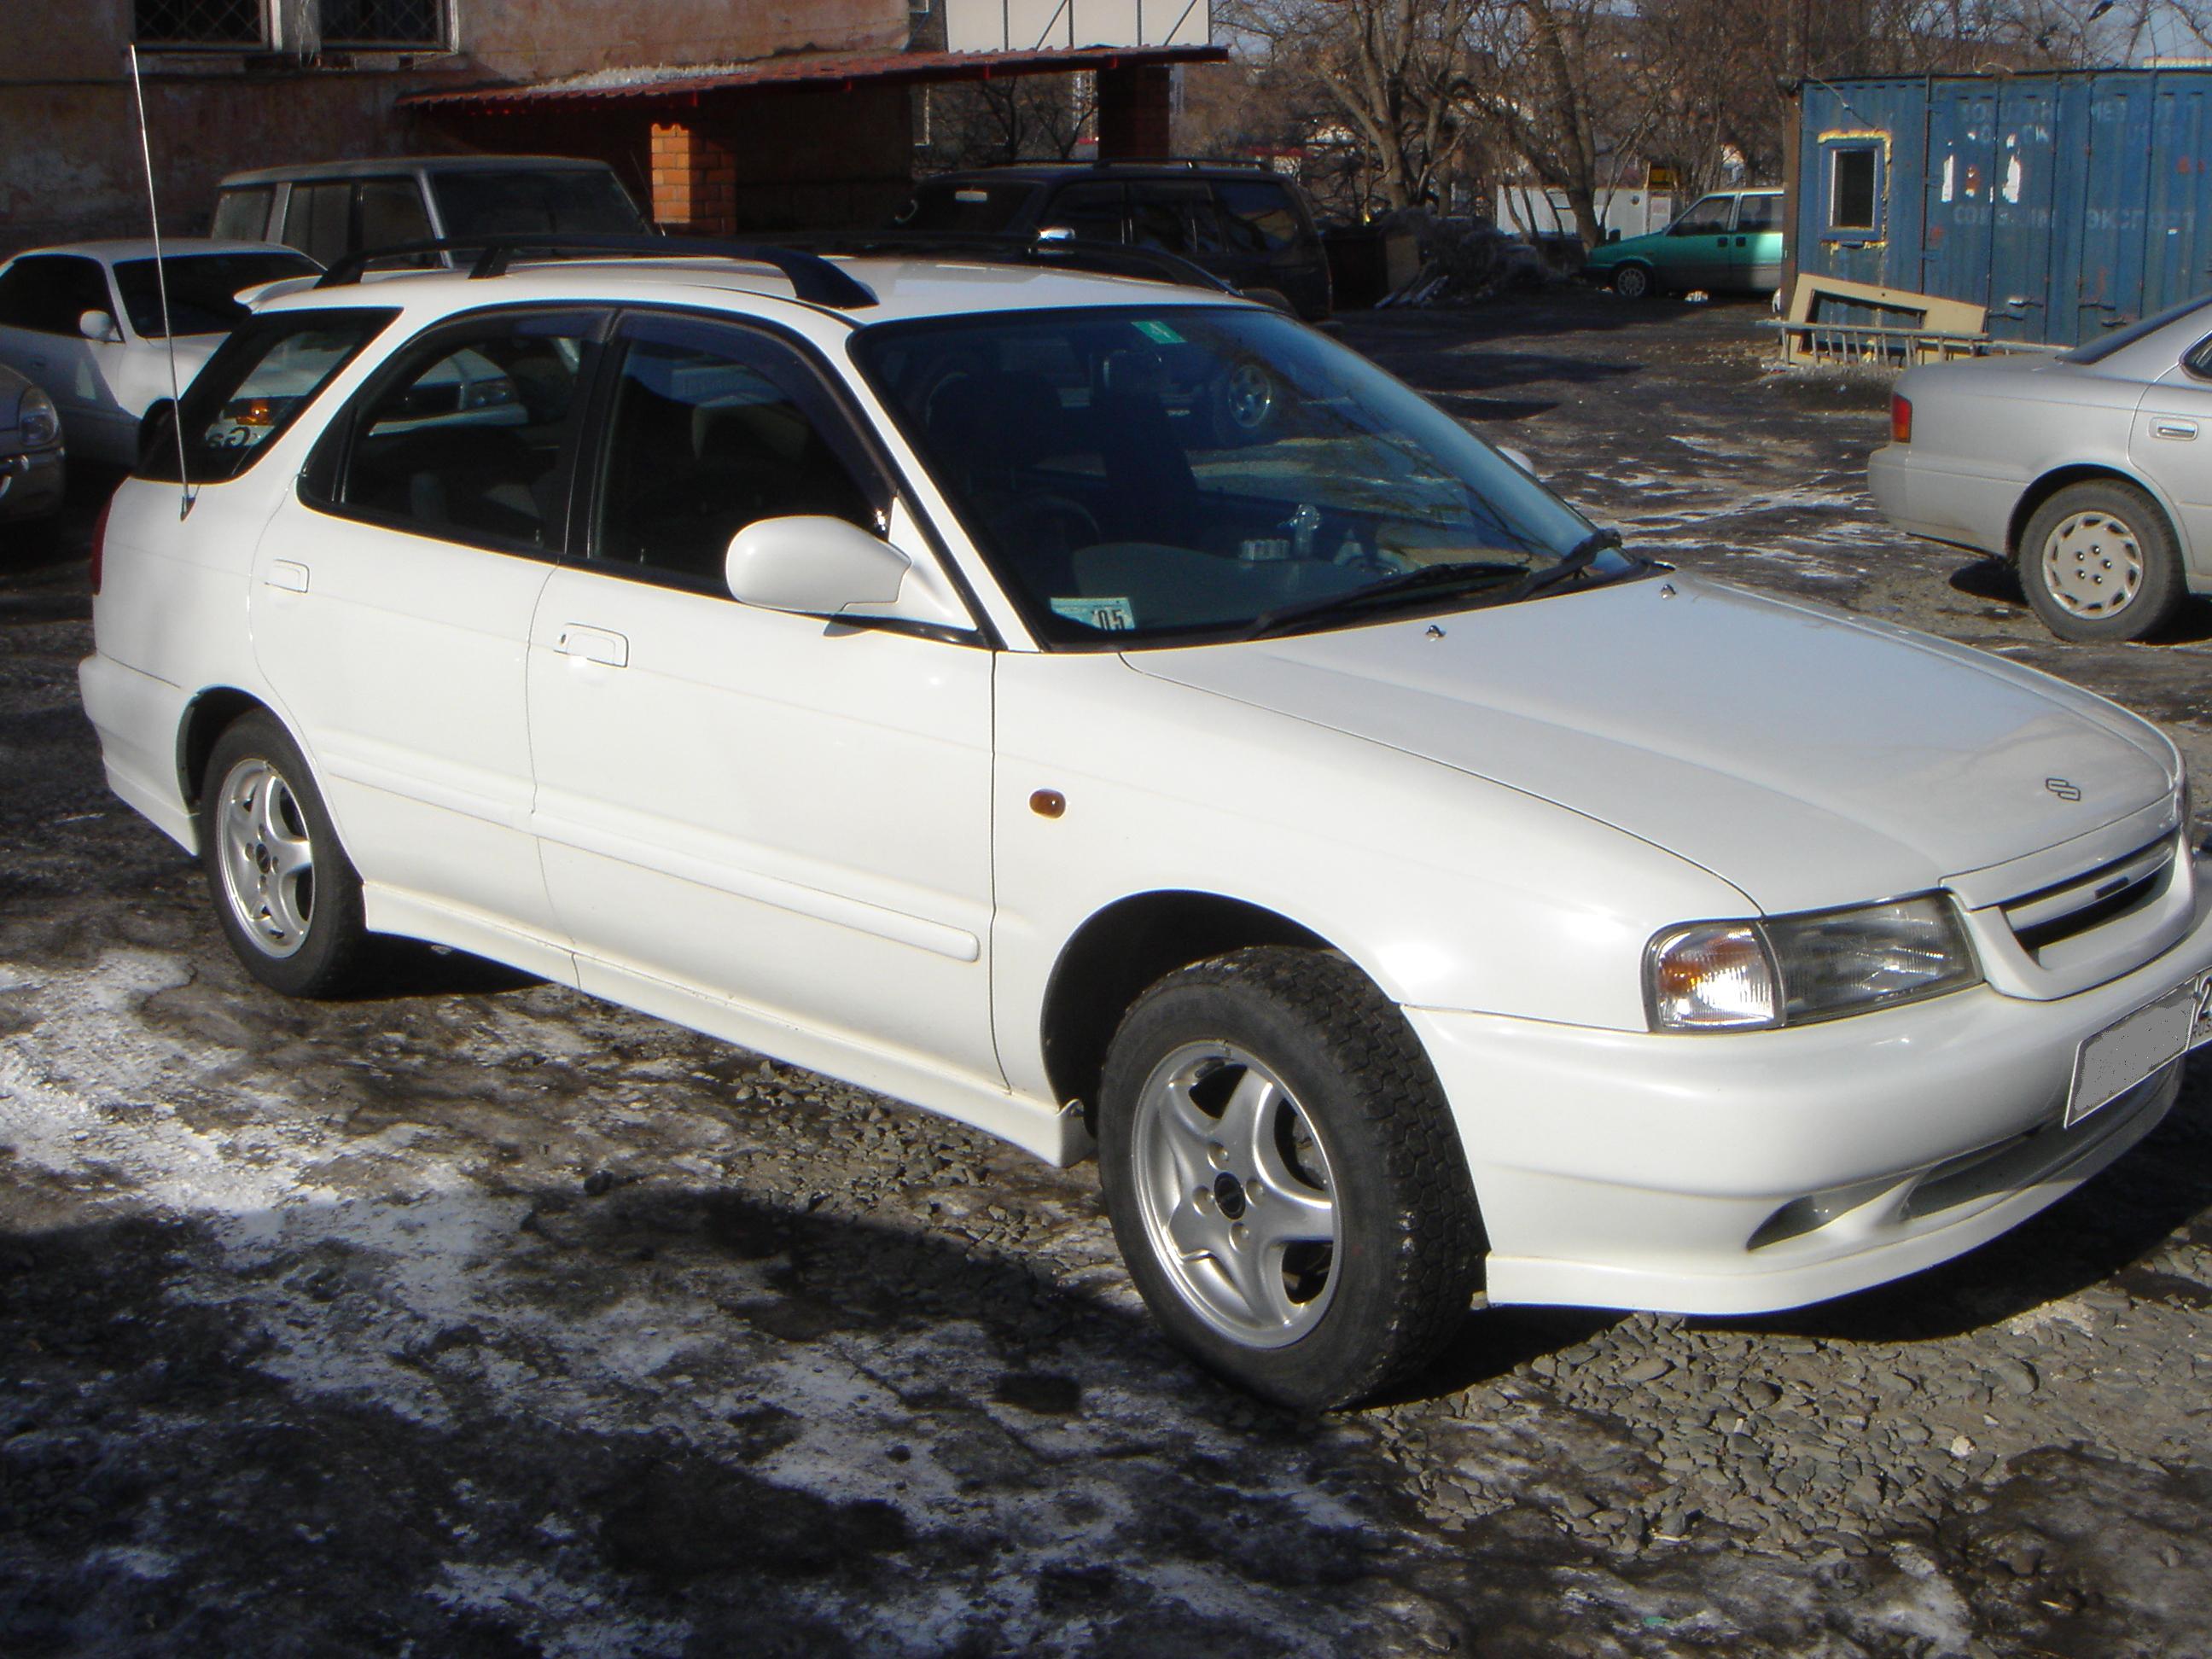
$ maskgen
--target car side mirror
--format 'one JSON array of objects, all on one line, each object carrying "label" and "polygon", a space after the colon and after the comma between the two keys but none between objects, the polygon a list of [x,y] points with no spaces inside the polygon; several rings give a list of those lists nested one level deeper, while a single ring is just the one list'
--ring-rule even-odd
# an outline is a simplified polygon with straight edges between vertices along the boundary
[{"label": "car side mirror", "polygon": [[83,337],[100,343],[120,343],[124,336],[114,317],[106,311],[89,309],[82,313],[78,320],[79,331]]},{"label": "car side mirror", "polygon": [[725,580],[731,596],[740,602],[769,610],[815,616],[835,616],[854,606],[890,604],[897,599],[910,567],[908,556],[866,530],[840,519],[818,515],[797,515],[758,520],[740,530],[732,538],[726,555]]}]

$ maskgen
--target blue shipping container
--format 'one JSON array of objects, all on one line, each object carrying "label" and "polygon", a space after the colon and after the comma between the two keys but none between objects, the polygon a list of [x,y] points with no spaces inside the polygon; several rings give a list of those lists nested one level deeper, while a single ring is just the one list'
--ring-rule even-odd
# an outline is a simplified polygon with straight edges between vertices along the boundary
[{"label": "blue shipping container", "polygon": [[1991,336],[2071,346],[2212,289],[2212,70],[2177,69],[1811,82],[1802,84],[1793,251],[1798,270],[1970,301],[1987,307]]}]

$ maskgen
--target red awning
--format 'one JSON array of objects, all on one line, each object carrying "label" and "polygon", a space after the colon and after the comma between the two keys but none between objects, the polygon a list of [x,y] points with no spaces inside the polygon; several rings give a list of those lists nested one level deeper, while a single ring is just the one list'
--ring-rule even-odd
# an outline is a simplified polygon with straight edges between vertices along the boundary
[{"label": "red awning", "polygon": [[793,54],[726,65],[669,65],[604,70],[549,82],[412,93],[398,100],[404,106],[491,112],[514,112],[572,100],[695,104],[701,94],[761,88],[827,88],[849,89],[861,85],[912,84],[992,79],[1002,76],[1099,70],[1147,65],[1226,61],[1226,47],[1212,46],[1106,47],[967,53],[933,52],[877,54]]}]

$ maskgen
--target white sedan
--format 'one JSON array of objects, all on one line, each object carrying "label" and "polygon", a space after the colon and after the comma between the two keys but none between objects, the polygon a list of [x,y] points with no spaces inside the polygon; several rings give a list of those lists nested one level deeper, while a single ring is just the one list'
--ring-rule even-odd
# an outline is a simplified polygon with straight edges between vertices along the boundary
[{"label": "white sedan", "polygon": [[705,251],[681,260],[570,264],[332,285],[263,305],[199,376],[179,411],[189,486],[167,441],[116,495],[95,562],[95,644],[81,680],[113,789],[204,864],[221,927],[251,972],[289,994],[329,994],[355,976],[370,933],[407,934],[485,955],[975,1124],[1062,1164],[1092,1152],[1130,1272],[1166,1331],[1199,1359],[1272,1398],[1315,1407],[1359,1398],[1417,1368],[1480,1297],[1738,1314],[1832,1297],[1959,1255],[2068,1194],[2157,1124],[2212,1023],[2212,882],[2191,847],[2183,763],[2157,729],[2094,696],[1933,638],[1673,572],[1626,550],[1447,416],[1325,336],[1243,301],[1054,271]]},{"label": "white sedan", "polygon": [[2057,636],[2086,642],[2144,640],[2169,625],[2191,594],[2212,595],[2212,295],[2194,300],[2063,354],[2000,356],[1925,366],[1906,372],[1893,388],[1891,443],[1869,456],[1869,485],[1881,511],[1900,530],[1997,556],[2015,565],[2023,592],[2041,620]]},{"label": "white sedan", "polygon": [[[0,361],[46,389],[59,411],[68,444],[76,459],[124,467],[137,462],[140,422],[152,404],[172,395],[170,348],[173,343],[177,386],[185,386],[246,311],[237,295],[280,279],[317,276],[322,267],[295,251],[273,244],[184,239],[165,241],[158,273],[151,240],[93,241],[30,250],[0,264]],[[166,279],[173,343],[164,328],[159,276]]]}]

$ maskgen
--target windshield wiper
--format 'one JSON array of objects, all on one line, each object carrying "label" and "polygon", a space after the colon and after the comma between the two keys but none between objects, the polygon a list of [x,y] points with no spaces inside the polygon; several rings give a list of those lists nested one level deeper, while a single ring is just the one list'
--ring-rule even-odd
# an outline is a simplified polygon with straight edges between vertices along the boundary
[{"label": "windshield wiper", "polygon": [[1375,606],[1453,587],[1487,588],[1506,579],[1528,574],[1525,564],[1497,561],[1467,561],[1421,567],[1401,573],[1366,586],[1282,605],[1261,613],[1236,637],[1241,641],[1260,638],[1299,624],[1341,615],[1354,615]]},{"label": "windshield wiper", "polygon": [[1605,527],[1595,529],[1576,543],[1555,565],[1530,573],[1509,598],[1515,601],[1531,598],[1583,576],[1601,553],[1623,546],[1623,537],[1617,529]]}]

